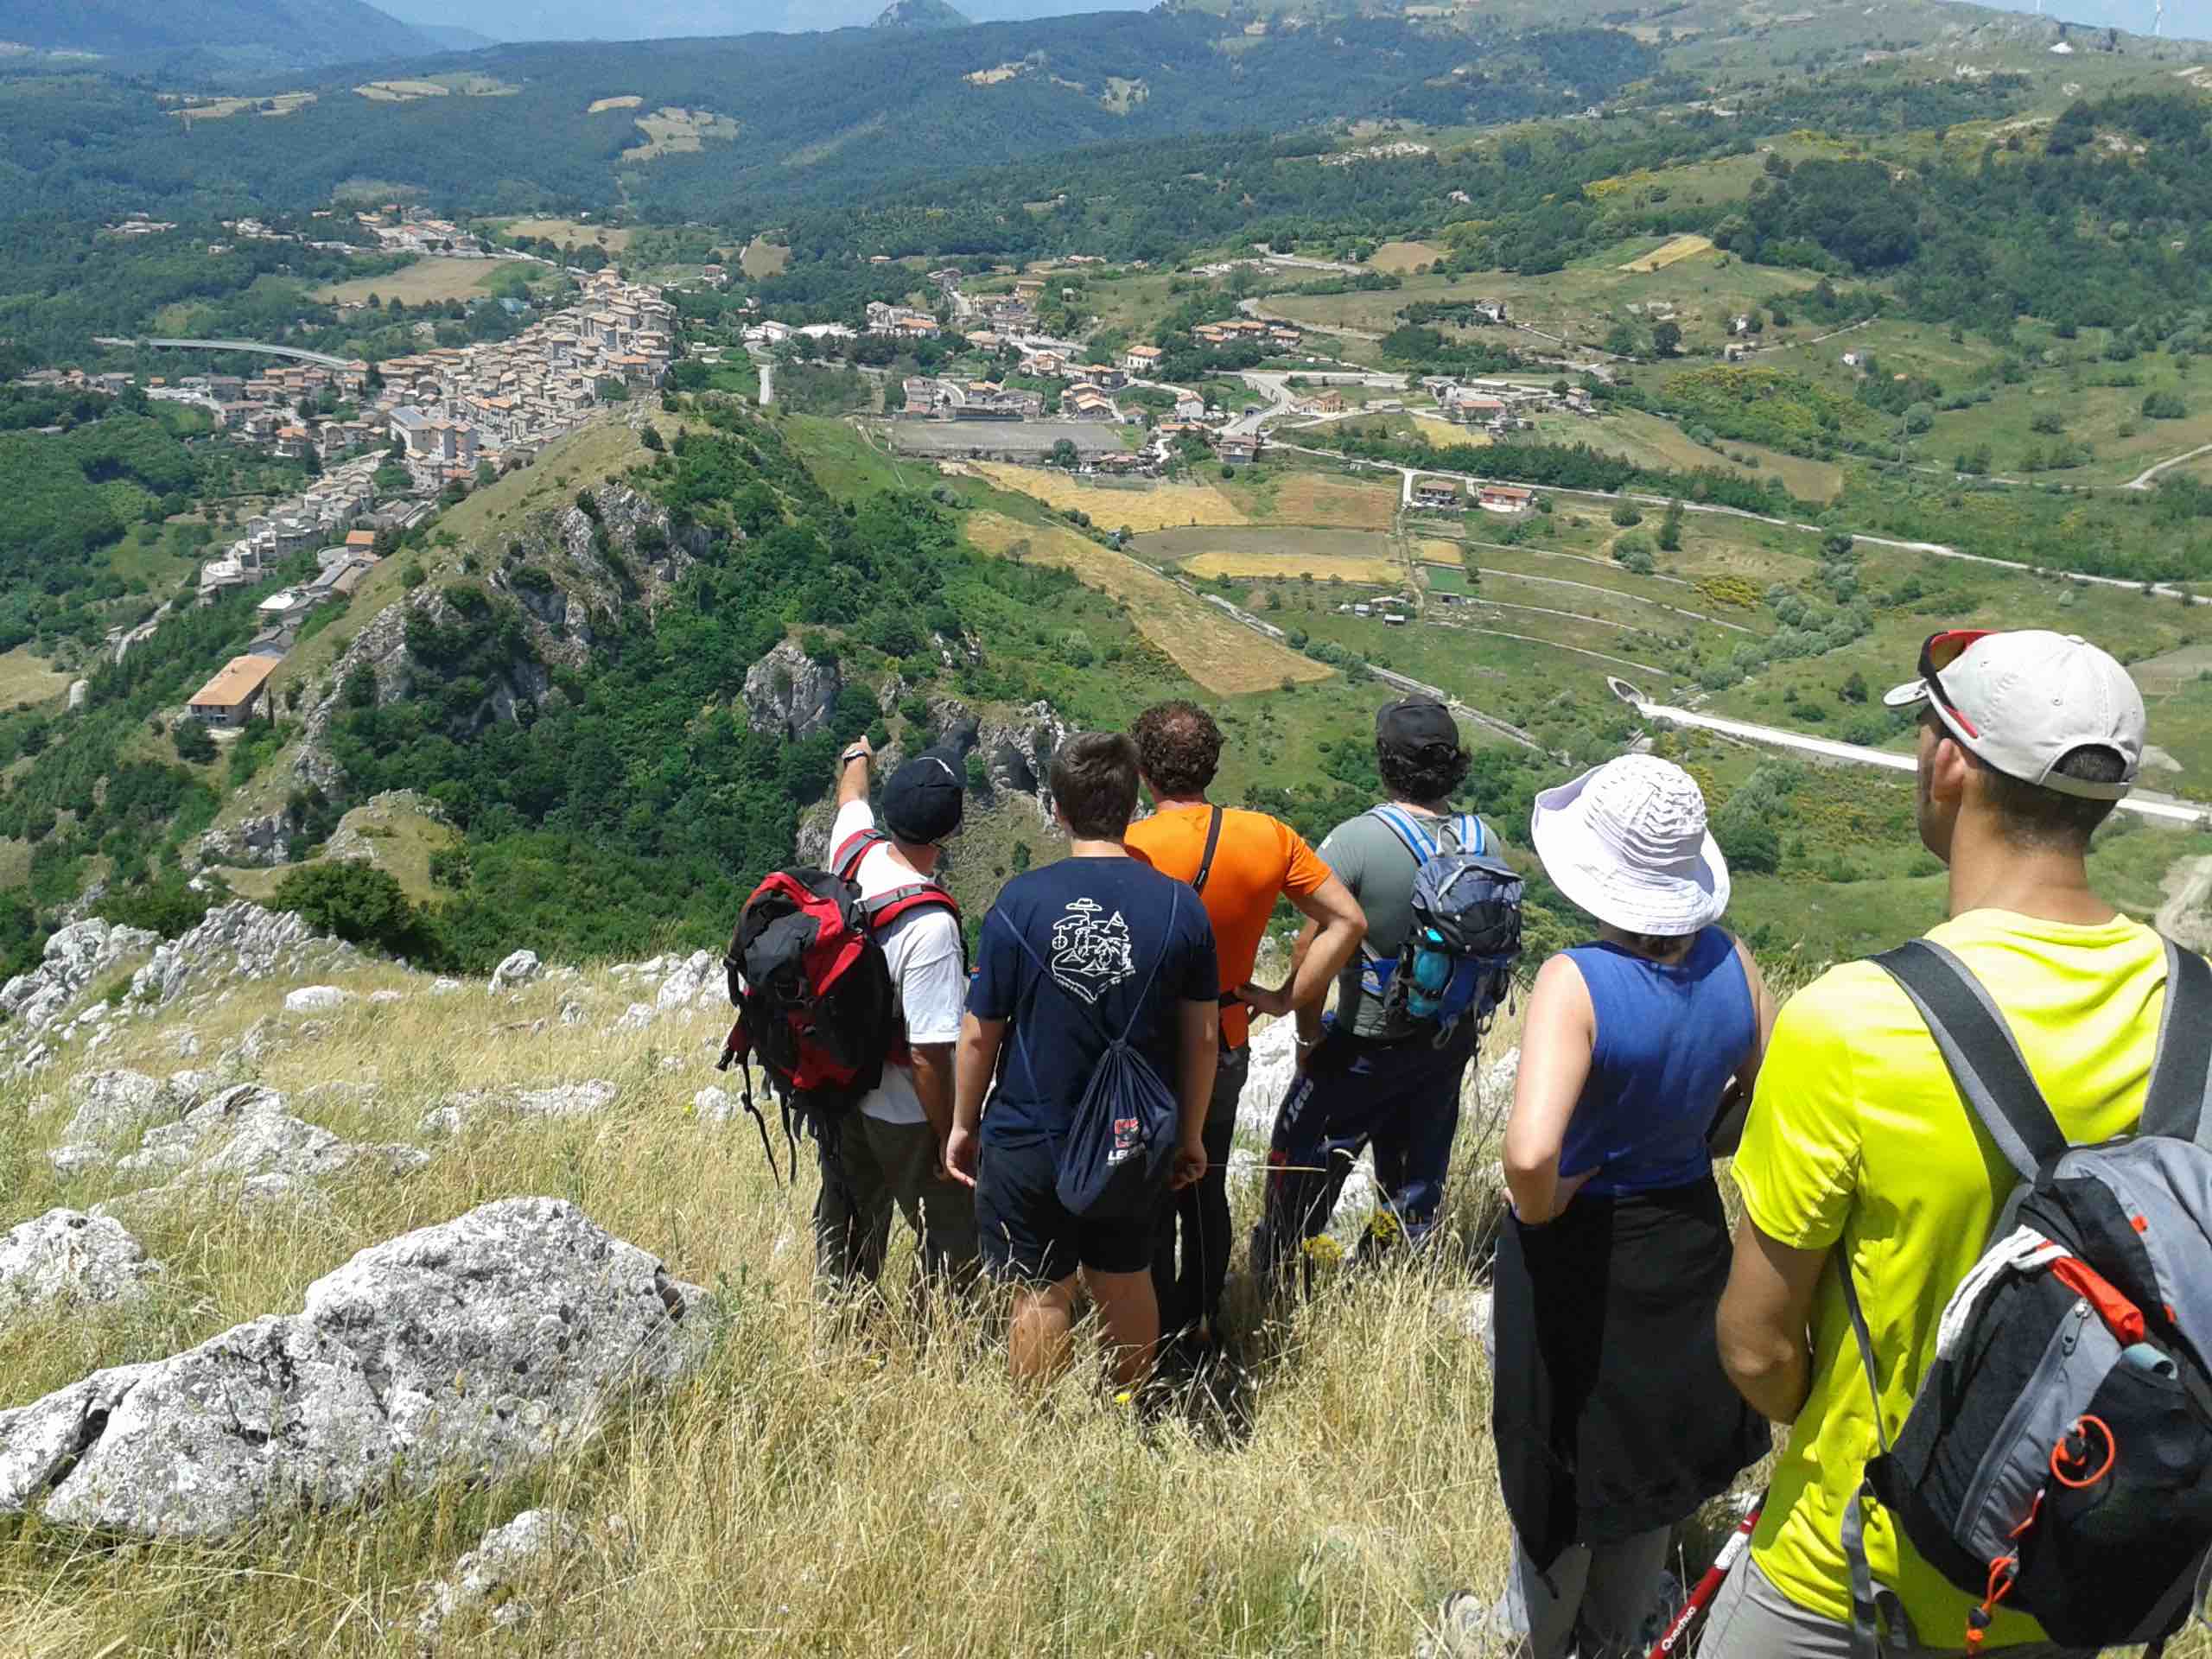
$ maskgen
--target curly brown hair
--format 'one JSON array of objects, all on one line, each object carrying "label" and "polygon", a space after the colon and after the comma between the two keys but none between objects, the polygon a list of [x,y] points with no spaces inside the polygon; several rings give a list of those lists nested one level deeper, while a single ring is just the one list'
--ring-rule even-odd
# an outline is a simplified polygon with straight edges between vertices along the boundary
[{"label": "curly brown hair", "polygon": [[1202,794],[1215,778],[1224,742],[1222,733],[1208,712],[1189,700],[1176,699],[1155,704],[1141,714],[1131,728],[1142,774],[1156,797],[1187,798]]}]

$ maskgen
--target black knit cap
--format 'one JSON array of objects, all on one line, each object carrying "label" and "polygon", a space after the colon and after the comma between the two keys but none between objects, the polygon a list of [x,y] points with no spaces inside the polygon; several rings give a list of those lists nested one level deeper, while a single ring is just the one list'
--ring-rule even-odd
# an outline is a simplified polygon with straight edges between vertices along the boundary
[{"label": "black knit cap", "polygon": [[927,750],[901,765],[886,783],[881,797],[884,825],[899,840],[916,844],[933,844],[954,834],[962,824],[965,797],[963,760],[957,752],[945,747]]},{"label": "black knit cap", "polygon": [[1413,760],[1442,760],[1459,751],[1461,746],[1459,729],[1449,710],[1442,704],[1428,698],[1409,697],[1385,706],[1376,714],[1376,737],[1379,749]]}]

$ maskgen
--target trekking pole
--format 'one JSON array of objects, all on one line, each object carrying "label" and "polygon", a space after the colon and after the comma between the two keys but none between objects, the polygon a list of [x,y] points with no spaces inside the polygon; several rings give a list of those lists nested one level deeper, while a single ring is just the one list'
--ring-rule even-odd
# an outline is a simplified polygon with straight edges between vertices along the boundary
[{"label": "trekking pole", "polygon": [[1649,1653],[1648,1659],[1671,1659],[1694,1624],[1710,1605],[1730,1573],[1745,1553],[1762,1512],[1765,1497],[1763,1493],[1725,1542],[1716,1558]]}]

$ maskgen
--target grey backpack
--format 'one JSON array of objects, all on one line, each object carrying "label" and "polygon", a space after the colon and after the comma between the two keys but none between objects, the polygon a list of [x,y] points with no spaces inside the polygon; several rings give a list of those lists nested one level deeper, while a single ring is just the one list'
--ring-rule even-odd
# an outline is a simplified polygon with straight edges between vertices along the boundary
[{"label": "grey backpack", "polygon": [[[2096,1146],[2069,1145],[1994,1001],[1955,955],[1924,939],[1875,958],[1898,982],[1925,1020],[1963,1100],[2019,1179],[1980,1262],[1955,1290],[1937,1328],[1937,1353],[1895,1439],[1876,1413],[1881,1449],[1847,1514],[1843,1540],[1853,1573],[1854,1651],[1876,1652],[1876,1596],[1861,1538],[1865,1503],[1878,1499],[1922,1556],[1977,1602],[1962,1636],[1975,1649],[2000,1605],[2031,1614],[2061,1646],[2091,1649],[2150,1643],[2155,1653],[2187,1618],[2212,1547],[2212,1156],[2205,1108],[2212,1090],[2212,967],[2170,944],[2167,1001],[2139,1133]],[[1876,1401],[1881,1395],[1872,1344],[1846,1258],[1842,1272],[1847,1306]]]}]

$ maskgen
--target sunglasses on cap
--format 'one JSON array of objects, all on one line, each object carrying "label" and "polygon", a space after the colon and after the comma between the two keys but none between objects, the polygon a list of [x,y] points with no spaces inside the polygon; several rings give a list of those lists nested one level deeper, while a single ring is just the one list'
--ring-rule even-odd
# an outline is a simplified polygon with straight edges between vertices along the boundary
[{"label": "sunglasses on cap", "polygon": [[1945,715],[1968,736],[1978,740],[1982,736],[1974,722],[1961,710],[1942,683],[1941,673],[1955,664],[1974,644],[1991,635],[1993,630],[1951,630],[1931,634],[1923,644],[1918,663],[1918,677],[1930,700],[1938,705]]}]

